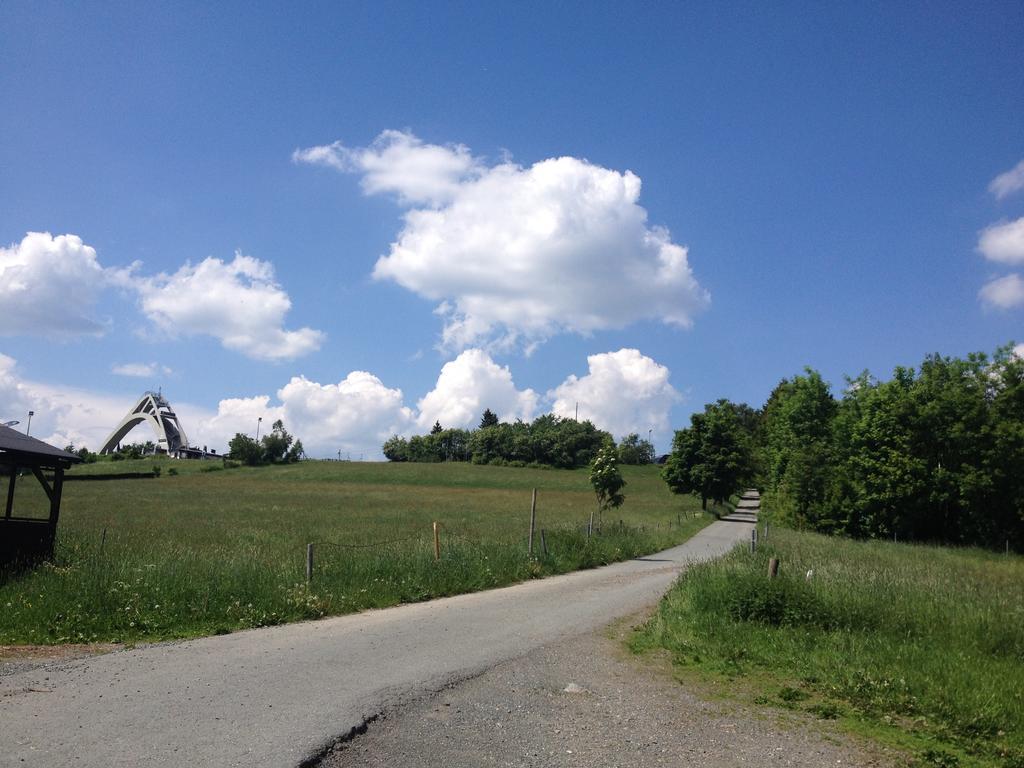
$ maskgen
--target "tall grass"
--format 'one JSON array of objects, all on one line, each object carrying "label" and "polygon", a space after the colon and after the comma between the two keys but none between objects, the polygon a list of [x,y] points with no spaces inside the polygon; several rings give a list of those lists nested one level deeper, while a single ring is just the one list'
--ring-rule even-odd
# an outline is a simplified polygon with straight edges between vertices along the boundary
[{"label": "tall grass", "polygon": [[[277,467],[208,471],[219,464],[166,462],[158,479],[67,483],[55,562],[0,583],[0,643],[42,643],[151,640],[209,634],[336,614],[488,588],[645,554],[686,539],[711,519],[695,515],[696,503],[671,496],[654,467],[625,468],[627,501],[589,542],[582,528],[595,502],[585,471],[539,470],[453,465],[407,465],[319,462]],[[538,529],[546,528],[548,553],[543,555],[538,532],[532,558],[526,551],[531,489],[538,488]],[[315,579],[307,585],[304,574],[306,543],[315,544]],[[442,557],[435,563],[431,522],[441,522]],[[119,462],[118,470],[145,469],[150,462]]]},{"label": "tall grass", "polygon": [[[843,540],[773,528],[770,542],[754,555],[739,548],[720,562],[692,568],[665,598],[656,617],[633,640],[636,650],[658,645],[670,650],[677,664],[732,678],[742,677],[768,701],[867,726],[883,737],[912,748],[919,762],[938,765],[1024,766],[1024,559],[978,551]],[[769,557],[780,557],[783,570],[776,580],[766,578]]]}]

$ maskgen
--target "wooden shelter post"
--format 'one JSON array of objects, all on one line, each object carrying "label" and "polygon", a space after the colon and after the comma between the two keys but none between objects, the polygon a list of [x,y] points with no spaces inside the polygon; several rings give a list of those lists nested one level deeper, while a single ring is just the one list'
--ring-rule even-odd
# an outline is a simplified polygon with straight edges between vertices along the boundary
[{"label": "wooden shelter post", "polygon": [[12,515],[15,482],[17,475],[17,467],[11,466],[9,469],[9,481],[6,504],[5,518],[10,519]]},{"label": "wooden shelter post", "polygon": [[64,469],[58,466],[55,471],[52,491],[50,495],[50,514],[49,521],[52,532],[55,535],[59,517],[61,501]]}]

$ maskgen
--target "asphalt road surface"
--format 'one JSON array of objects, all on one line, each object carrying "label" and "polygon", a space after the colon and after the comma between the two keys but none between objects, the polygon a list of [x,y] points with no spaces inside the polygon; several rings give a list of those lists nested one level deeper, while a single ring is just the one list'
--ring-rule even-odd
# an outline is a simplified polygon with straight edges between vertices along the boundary
[{"label": "asphalt road surface", "polygon": [[710,525],[683,545],[641,559],[495,590],[353,615],[175,643],[161,644],[58,664],[0,677],[0,766],[107,768],[118,766],[231,766],[291,768],[320,753],[378,713],[558,641],[581,635],[655,603],[688,563],[717,557],[751,536],[754,514],[743,514]]}]

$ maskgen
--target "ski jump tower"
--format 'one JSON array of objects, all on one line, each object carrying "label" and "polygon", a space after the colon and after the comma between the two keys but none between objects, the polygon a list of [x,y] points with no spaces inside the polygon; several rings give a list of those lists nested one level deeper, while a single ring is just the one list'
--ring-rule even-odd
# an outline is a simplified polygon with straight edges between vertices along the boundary
[{"label": "ski jump tower", "polygon": [[120,442],[134,427],[143,422],[149,422],[157,436],[156,444],[157,450],[176,457],[189,448],[187,438],[181,425],[167,400],[158,392],[147,391],[143,395],[107,438],[100,452],[107,455],[116,451]]}]

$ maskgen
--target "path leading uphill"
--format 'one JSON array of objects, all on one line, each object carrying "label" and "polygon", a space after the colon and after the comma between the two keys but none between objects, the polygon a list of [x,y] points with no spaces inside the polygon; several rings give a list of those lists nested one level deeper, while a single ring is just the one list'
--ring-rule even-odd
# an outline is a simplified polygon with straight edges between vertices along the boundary
[{"label": "path leading uphill", "polygon": [[348,616],[123,651],[0,677],[0,766],[111,768],[118,766],[231,766],[291,768],[318,754],[371,717],[553,643],[566,642],[654,604],[688,563],[717,557],[748,538],[753,524],[742,516],[713,523],[683,545],[636,560],[494,590]]}]

